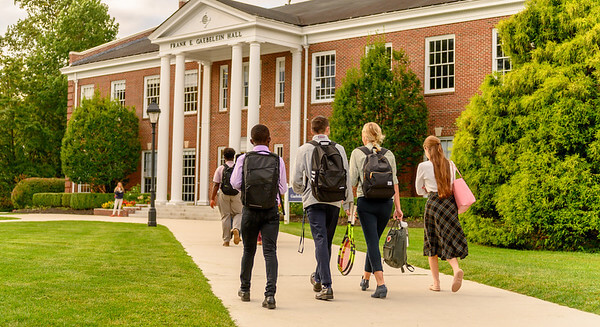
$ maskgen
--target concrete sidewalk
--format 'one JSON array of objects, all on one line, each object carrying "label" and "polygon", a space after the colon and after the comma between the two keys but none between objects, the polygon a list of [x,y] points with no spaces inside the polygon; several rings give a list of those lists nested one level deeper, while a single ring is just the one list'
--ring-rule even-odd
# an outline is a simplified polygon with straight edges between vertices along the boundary
[{"label": "concrete sidewalk", "polygon": [[[402,274],[399,270],[384,266],[386,283],[389,290],[387,300],[369,298],[374,286],[367,292],[363,292],[358,288],[365,258],[362,252],[357,252],[354,270],[347,276],[341,276],[334,262],[338,252],[335,247],[331,266],[335,299],[331,301],[319,301],[314,299],[314,293],[308,277],[315,267],[313,240],[307,239],[304,254],[297,253],[299,237],[280,232],[278,242],[279,276],[276,295],[277,309],[269,310],[261,307],[265,282],[265,268],[260,246],[257,252],[252,279],[251,302],[241,302],[237,295],[242,245],[222,247],[220,221],[162,219],[157,222],[168,227],[208,278],[214,292],[223,302],[239,326],[367,326],[391,325],[414,326],[600,326],[600,316],[584,312],[515,293],[465,280],[460,291],[454,294],[450,290],[452,276],[441,275],[442,291],[437,293],[428,290],[431,279],[427,270],[417,268],[415,272]],[[25,221],[60,220],[93,220],[146,223],[145,219],[41,214],[17,215]],[[465,270],[465,278],[469,277],[469,272]],[[19,221],[4,221],[11,224]]]}]

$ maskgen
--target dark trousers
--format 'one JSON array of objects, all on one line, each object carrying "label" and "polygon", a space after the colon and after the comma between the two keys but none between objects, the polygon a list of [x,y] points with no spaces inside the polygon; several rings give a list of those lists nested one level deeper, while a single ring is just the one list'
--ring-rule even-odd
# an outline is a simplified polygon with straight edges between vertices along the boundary
[{"label": "dark trousers", "polygon": [[340,208],[327,204],[313,204],[306,208],[306,210],[315,246],[315,253],[317,264],[315,275],[315,280],[323,284],[324,286],[329,287],[332,283],[330,267],[331,250],[332,242],[336,229]]},{"label": "dark trousers", "polygon": [[263,255],[265,260],[267,281],[266,285],[265,296],[274,296],[276,292],[276,286],[278,271],[277,253],[276,252],[279,227],[279,219],[278,208],[274,207],[270,209],[251,209],[243,206],[242,213],[241,231],[243,236],[243,242],[244,248],[242,257],[240,278],[242,291],[250,291],[252,272],[257,245],[257,241],[258,233],[261,232],[262,238]]},{"label": "dark trousers", "polygon": [[385,229],[390,218],[393,204],[393,199],[367,199],[363,197],[359,197],[357,203],[357,212],[359,217],[367,247],[367,252],[365,266],[365,271],[371,273],[377,271],[383,271],[379,243],[382,234]]}]

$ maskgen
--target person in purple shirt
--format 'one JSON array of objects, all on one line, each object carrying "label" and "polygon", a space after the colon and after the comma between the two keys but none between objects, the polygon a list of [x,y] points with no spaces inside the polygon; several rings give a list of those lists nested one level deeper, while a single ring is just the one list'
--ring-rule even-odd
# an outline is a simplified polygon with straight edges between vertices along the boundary
[{"label": "person in purple shirt", "polygon": [[[232,187],[242,192],[242,202],[243,202],[241,231],[242,231],[244,248],[242,257],[240,278],[241,284],[238,294],[243,302],[250,302],[250,293],[251,277],[257,245],[257,237],[260,230],[262,235],[263,253],[265,260],[267,281],[262,306],[271,309],[276,308],[275,297],[278,270],[278,264],[276,252],[276,246],[279,229],[279,213],[277,204],[282,204],[281,195],[287,191],[287,183],[285,165],[283,159],[279,157],[279,173],[277,189],[273,191],[278,193],[272,207],[264,209],[250,206],[244,202],[246,196],[244,188],[244,161],[255,153],[262,155],[273,155],[268,147],[271,140],[269,130],[265,125],[259,124],[253,127],[251,131],[251,142],[254,146],[253,151],[238,157],[230,180]],[[277,186],[273,182],[272,187]]]}]

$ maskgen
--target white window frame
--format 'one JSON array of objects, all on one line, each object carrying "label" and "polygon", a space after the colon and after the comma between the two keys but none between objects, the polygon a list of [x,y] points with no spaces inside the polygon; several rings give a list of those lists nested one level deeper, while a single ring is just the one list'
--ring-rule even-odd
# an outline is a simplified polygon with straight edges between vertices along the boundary
[{"label": "white window frame", "polygon": [[246,153],[248,151],[252,151],[247,149],[247,137],[241,137],[240,142],[240,154]]},{"label": "white window frame", "polygon": [[224,150],[228,147],[224,146],[219,146],[217,149],[217,166],[221,166],[226,163],[225,162],[224,155]]},{"label": "white window frame", "polygon": [[91,188],[90,184],[77,184],[78,193],[91,193]]},{"label": "white window frame", "polygon": [[[146,163],[145,158],[146,155],[149,155],[150,157],[149,161],[151,161],[151,152],[153,151],[148,150],[150,151],[142,151],[141,164],[141,192],[144,193],[150,193],[150,191],[146,192],[145,191],[146,183],[146,179],[151,179],[151,167],[146,167]],[[157,164],[158,158],[159,157],[155,156],[155,165]],[[157,177],[156,175],[155,178],[155,182],[156,184]]]},{"label": "white window frame", "polygon": [[[195,70],[186,70],[184,80],[184,115],[192,115],[197,113],[198,103],[198,88],[199,90],[198,70],[194,69]],[[189,110],[189,107],[195,107],[195,110]],[[190,91],[188,88],[195,88]],[[193,100],[188,100],[188,96],[192,99]]]},{"label": "white window frame", "polygon": [[[336,53],[335,49],[330,51],[318,52],[312,54],[312,62],[311,85],[311,103],[330,103],[334,101],[336,87],[337,59]],[[321,99],[316,99],[317,88],[316,65],[317,57],[327,56],[330,55],[334,55],[335,62],[334,67],[334,75],[325,77],[319,77],[322,78],[333,78],[333,93],[330,97]]]},{"label": "white window frame", "polygon": [[[455,87],[457,82],[456,77],[456,38],[454,34],[448,34],[439,36],[429,37],[425,39],[425,78],[424,82],[425,86],[424,91],[425,94],[448,93],[455,92]],[[454,65],[454,75],[448,75],[454,77],[453,83],[453,87],[444,88],[440,89],[430,89],[430,60],[429,43],[432,41],[448,40],[453,39],[453,61],[445,63]]]},{"label": "white window frame", "polygon": [[[389,48],[390,60],[390,70],[392,69],[393,63],[393,46],[391,42],[387,42],[388,43],[385,43],[386,52]],[[369,50],[374,46],[370,44],[365,47],[365,55],[368,55]]]},{"label": "white window frame", "polygon": [[156,102],[159,106],[160,104],[160,75],[153,75],[149,76],[145,76],[144,79],[144,90],[143,111],[143,118],[148,118],[147,111],[148,103],[149,99],[148,90],[148,81],[154,79],[158,79],[157,93],[156,98]]},{"label": "white window frame", "polygon": [[247,110],[248,108],[249,96],[249,62],[245,61],[247,62],[243,62],[242,67],[242,110]]},{"label": "white window frame", "polygon": [[[195,187],[196,179],[196,162],[197,158],[195,149],[186,149],[183,151],[182,166],[182,199],[187,195],[191,195],[192,199],[186,201],[184,198],[184,202],[195,202],[196,196],[196,191]],[[194,172],[192,174],[185,175],[186,167],[186,162],[192,159],[186,159],[186,155],[189,156],[193,155],[193,164],[187,167]],[[184,178],[191,178],[194,180],[190,183],[184,183]],[[188,187],[188,191],[186,193],[185,189],[186,185]]]},{"label": "white window frame", "polygon": [[86,84],[88,85],[83,85],[81,86],[80,97],[80,104],[85,99],[90,99],[93,97],[94,93],[94,89],[95,85],[93,84]]},{"label": "white window frame", "polygon": [[[275,92],[275,106],[277,107],[284,106],[285,100],[285,78],[286,73],[285,66],[286,62],[285,57],[276,57]],[[280,100],[283,96],[283,101]],[[283,73],[283,76],[280,75]]]},{"label": "white window frame", "polygon": [[[126,86],[126,80],[117,80],[111,82],[111,100],[118,100],[121,106],[125,107]],[[118,93],[116,92],[122,90],[117,90],[117,86],[121,86],[119,85],[123,85],[122,93]],[[120,96],[122,94],[122,99]]]},{"label": "white window frame", "polygon": [[[228,110],[230,98],[229,95],[229,83],[230,85],[229,78],[229,65],[221,65],[219,71],[219,111],[224,112]],[[226,75],[224,80],[224,72],[226,69]],[[224,101],[226,105],[223,106]]]},{"label": "white window frame", "polygon": [[[454,136],[445,136],[443,137],[437,137],[440,139],[442,148],[447,159],[451,159],[450,158],[452,151]],[[449,148],[448,146],[448,142],[449,143],[451,144]]]},{"label": "white window frame", "polygon": [[[499,36],[498,31],[497,29],[493,29],[492,32],[492,40],[493,44],[492,53],[492,71],[495,72],[499,72],[503,75],[512,70],[512,62],[509,57],[504,52],[502,57],[498,56],[498,40]],[[511,69],[507,70],[498,71],[497,65],[497,61],[502,59],[503,60],[509,59],[508,60],[510,63]]]},{"label": "white window frame", "polygon": [[282,144],[275,144],[274,143],[273,152],[281,157],[283,157],[284,145]]}]

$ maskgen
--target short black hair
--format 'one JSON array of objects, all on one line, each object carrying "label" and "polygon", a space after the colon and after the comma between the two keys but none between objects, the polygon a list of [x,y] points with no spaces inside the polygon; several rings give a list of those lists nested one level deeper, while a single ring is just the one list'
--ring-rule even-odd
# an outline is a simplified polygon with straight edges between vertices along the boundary
[{"label": "short black hair", "polygon": [[235,149],[231,148],[225,148],[223,152],[224,158],[229,161],[234,159],[236,153]]},{"label": "short black hair", "polygon": [[313,132],[317,134],[321,134],[325,133],[326,129],[329,125],[329,122],[327,118],[321,115],[314,117],[311,122],[311,128]]},{"label": "short black hair", "polygon": [[256,124],[251,130],[251,138],[254,142],[256,144],[266,144],[268,141],[270,137],[270,132],[267,126],[266,126],[262,124]]}]

